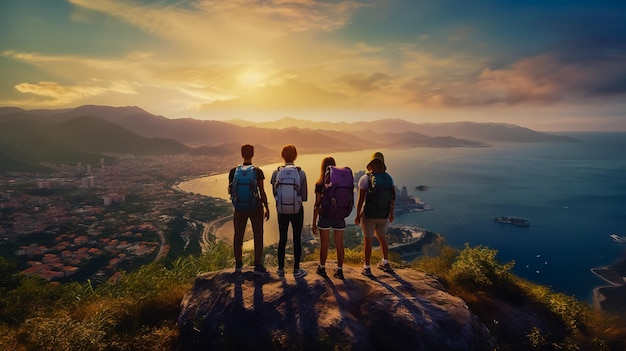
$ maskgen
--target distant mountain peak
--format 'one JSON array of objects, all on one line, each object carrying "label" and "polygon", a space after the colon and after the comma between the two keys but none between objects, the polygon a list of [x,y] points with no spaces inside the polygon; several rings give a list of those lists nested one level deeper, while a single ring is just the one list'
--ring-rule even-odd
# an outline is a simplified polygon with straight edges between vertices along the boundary
[{"label": "distant mountain peak", "polygon": [[137,106],[116,106],[94,105],[83,105],[72,109],[72,111],[79,112],[85,112],[89,113],[96,112],[100,113],[104,111],[108,112],[112,112],[128,114],[138,114],[136,113],[145,114],[151,114],[143,109]]}]

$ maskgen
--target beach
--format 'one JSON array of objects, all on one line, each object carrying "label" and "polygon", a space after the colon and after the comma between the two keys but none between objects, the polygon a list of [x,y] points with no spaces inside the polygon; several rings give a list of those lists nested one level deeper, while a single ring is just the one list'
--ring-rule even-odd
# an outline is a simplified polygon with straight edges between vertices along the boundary
[{"label": "beach", "polygon": [[591,271],[595,275],[609,284],[608,286],[604,286],[598,287],[593,290],[593,304],[596,309],[614,313],[619,313],[623,314],[626,310],[626,283],[625,278],[611,267],[609,266],[604,266],[602,267],[592,268]]}]

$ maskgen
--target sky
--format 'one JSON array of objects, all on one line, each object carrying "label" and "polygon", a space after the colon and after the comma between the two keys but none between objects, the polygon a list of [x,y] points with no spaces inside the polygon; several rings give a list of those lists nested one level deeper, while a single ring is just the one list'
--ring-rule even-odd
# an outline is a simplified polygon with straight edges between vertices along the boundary
[{"label": "sky", "polygon": [[0,0],[0,106],[40,109],[74,108],[83,105],[138,106],[149,112],[171,118],[266,121],[289,117],[321,121],[358,121],[399,118],[418,123],[464,121],[511,123],[541,131],[626,131],[626,1],[618,0],[253,0]]}]

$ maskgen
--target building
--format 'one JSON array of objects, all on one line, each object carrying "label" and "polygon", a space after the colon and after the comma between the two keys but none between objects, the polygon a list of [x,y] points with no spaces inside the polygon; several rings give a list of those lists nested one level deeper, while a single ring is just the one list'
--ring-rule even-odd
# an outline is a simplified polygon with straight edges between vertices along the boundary
[{"label": "building", "polygon": [[124,203],[125,201],[125,196],[126,195],[122,194],[113,193],[103,197],[104,203],[104,205],[108,206],[114,203]]}]

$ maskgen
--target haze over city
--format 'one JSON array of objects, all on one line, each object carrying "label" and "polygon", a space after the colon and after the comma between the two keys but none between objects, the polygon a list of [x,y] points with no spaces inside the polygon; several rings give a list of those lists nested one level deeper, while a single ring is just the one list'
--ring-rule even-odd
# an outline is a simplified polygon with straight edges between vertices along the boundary
[{"label": "haze over city", "polygon": [[416,123],[466,121],[511,123],[542,131],[626,131],[626,39],[626,2],[614,0],[534,1],[501,1],[329,0],[229,1],[133,0],[5,0],[0,3],[0,105],[32,109],[72,108],[83,105],[140,106],[151,113],[173,118],[187,117],[210,120],[242,119],[264,121],[290,117],[321,121],[326,120],[355,121],[400,118]]}]

